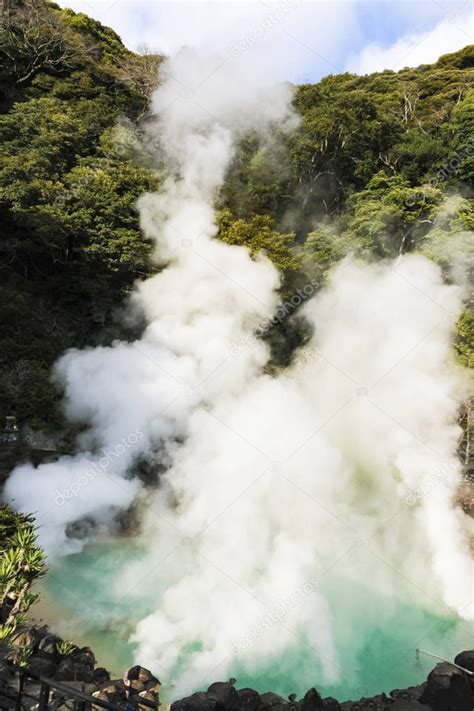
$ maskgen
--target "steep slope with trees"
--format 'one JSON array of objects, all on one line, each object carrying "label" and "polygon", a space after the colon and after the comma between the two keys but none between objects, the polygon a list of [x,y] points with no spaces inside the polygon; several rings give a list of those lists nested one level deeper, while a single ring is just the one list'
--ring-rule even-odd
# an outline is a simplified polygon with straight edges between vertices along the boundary
[{"label": "steep slope with trees", "polygon": [[[139,230],[136,200],[141,193],[156,189],[161,179],[146,130],[148,97],[159,78],[161,55],[131,53],[112,30],[83,15],[40,0],[4,0],[0,28],[0,246],[2,331],[0,345],[1,416],[16,413],[20,420],[44,429],[62,424],[57,407],[59,392],[49,379],[53,362],[67,348],[109,342],[112,337],[129,337],[115,314],[137,281],[156,269],[149,260],[151,245]],[[322,281],[329,268],[349,251],[369,259],[418,250],[441,263],[449,279],[450,255],[466,248],[474,215],[469,185],[473,178],[474,47],[441,58],[436,64],[363,76],[345,74],[326,77],[317,84],[296,87],[294,104],[302,120],[292,136],[273,135],[263,140],[250,134],[239,145],[220,199],[219,236],[230,244],[246,244],[252,253],[264,251],[284,273],[283,296],[314,275]],[[469,309],[460,320],[457,345],[463,363],[472,364],[473,320]]]}]

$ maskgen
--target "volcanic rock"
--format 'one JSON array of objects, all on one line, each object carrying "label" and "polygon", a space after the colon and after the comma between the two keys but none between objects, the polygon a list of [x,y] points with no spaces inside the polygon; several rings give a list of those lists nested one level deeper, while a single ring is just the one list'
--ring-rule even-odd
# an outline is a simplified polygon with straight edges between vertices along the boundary
[{"label": "volcanic rock", "polygon": [[234,684],[227,682],[215,682],[208,688],[207,693],[215,696],[218,698],[222,699],[234,696],[237,694]]},{"label": "volcanic rock", "polygon": [[97,667],[93,672],[93,682],[99,685],[102,685],[109,681],[110,681],[110,674],[105,668],[101,667]]},{"label": "volcanic rock", "polygon": [[426,687],[426,681],[422,684],[417,686],[409,687],[405,689],[395,689],[390,692],[390,696],[394,699],[419,700],[423,692]]},{"label": "volcanic rock", "polygon": [[320,695],[315,688],[311,688],[311,689],[307,691],[302,701],[300,702],[299,707],[300,711],[319,711],[324,708],[323,701]]},{"label": "volcanic rock", "polygon": [[272,709],[272,711],[288,711],[290,705],[285,699],[278,695],[272,692],[267,692],[260,695],[261,704],[260,709]]},{"label": "volcanic rock", "polygon": [[128,669],[123,676],[123,682],[128,693],[128,697],[132,697],[139,694],[139,693],[153,689],[158,693],[161,685],[160,681],[148,670],[136,664],[135,666]]},{"label": "volcanic rock", "polygon": [[57,668],[55,675],[55,679],[66,681],[74,681],[90,683],[93,682],[93,667],[88,664],[80,663],[75,657],[66,656],[60,663]]},{"label": "volcanic rock", "polygon": [[385,707],[391,711],[431,711],[431,707],[421,703],[417,700],[412,700],[398,698],[390,707]]},{"label": "volcanic rock", "polygon": [[225,711],[235,711],[238,709],[239,705],[237,692],[233,684],[229,682],[215,682],[208,688],[207,693],[211,697],[215,698],[218,703],[219,707],[225,709]]},{"label": "volcanic rock", "polygon": [[433,711],[472,711],[472,688],[469,680],[462,672],[451,665],[443,662],[439,664],[430,672],[426,686],[420,699],[421,703],[432,707]]},{"label": "volcanic rock", "polygon": [[96,658],[92,651],[89,647],[84,647],[70,652],[69,655],[73,662],[78,665],[91,667],[93,669],[96,663]]},{"label": "volcanic rock", "polygon": [[460,666],[470,671],[474,672],[474,650],[468,650],[462,652],[455,657],[454,662]]},{"label": "volcanic rock", "polygon": [[[122,680],[111,680],[101,687],[100,691],[97,691],[92,694],[95,698],[112,703],[121,703],[126,701],[126,691],[124,683]],[[93,706],[91,711],[102,711],[101,707],[97,706]]]},{"label": "volcanic rock", "polygon": [[56,670],[56,663],[51,659],[50,659],[35,655],[31,657],[28,662],[28,671],[37,676],[49,677],[53,676]]},{"label": "volcanic rock", "polygon": [[[404,689],[396,689],[390,692],[390,698],[383,694],[359,700],[340,703],[332,698],[322,698],[316,689],[312,688],[298,702],[295,694],[290,694],[288,700],[272,692],[261,694],[251,688],[235,689],[235,680],[212,683],[206,692],[197,692],[166,707],[166,711],[474,711],[474,680],[467,674],[448,663],[440,663],[432,670],[425,683]],[[160,682],[150,671],[138,665],[126,670],[122,680],[111,680],[108,671],[101,667],[95,669],[96,659],[90,648],[73,646],[66,654],[61,655],[57,650],[61,640],[45,626],[29,628],[18,637],[11,650],[4,653],[2,671],[0,675],[0,688],[16,689],[18,672],[15,666],[15,657],[19,647],[31,649],[28,670],[35,675],[53,678],[74,689],[79,689],[99,699],[122,706],[127,702],[137,709],[146,710],[139,700],[147,700],[159,704]],[[469,671],[474,671],[474,650],[467,650],[457,655],[454,662]],[[66,711],[71,704],[64,692],[52,691],[50,700],[57,711]],[[26,690],[39,691],[39,683],[33,680],[26,680]],[[99,707],[93,704],[92,711],[99,711]]]},{"label": "volcanic rock", "polygon": [[54,678],[60,681],[67,681],[75,679],[74,673],[75,669],[72,659],[69,657],[65,657],[59,664],[54,674]]},{"label": "volcanic rock", "polygon": [[210,696],[204,692],[196,692],[188,697],[174,702],[171,706],[171,711],[215,711],[216,707],[218,703],[215,698]]},{"label": "volcanic rock", "polygon": [[259,693],[252,689],[248,688],[242,688],[244,689],[237,690],[238,706],[239,711],[255,711],[261,705],[261,701]]},{"label": "volcanic rock", "polygon": [[[158,706],[159,702],[159,692],[155,689],[148,689],[150,690],[143,691],[139,693],[138,698],[139,699],[147,699],[145,700],[151,701],[157,704]],[[147,707],[143,707],[144,709]],[[140,708],[140,703],[139,706]]]}]

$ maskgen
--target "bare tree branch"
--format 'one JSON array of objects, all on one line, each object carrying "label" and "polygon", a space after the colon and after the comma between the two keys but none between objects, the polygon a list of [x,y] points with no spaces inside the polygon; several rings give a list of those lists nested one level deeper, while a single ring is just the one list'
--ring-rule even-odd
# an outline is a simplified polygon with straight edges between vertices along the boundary
[{"label": "bare tree branch", "polygon": [[13,7],[5,8],[4,2],[0,19],[0,60],[3,64],[5,70],[20,84],[24,83],[31,79],[38,71],[46,69],[65,69],[73,67],[77,58],[78,46],[71,41],[67,28],[55,14],[45,6],[37,4],[34,0],[21,4],[17,4]]}]

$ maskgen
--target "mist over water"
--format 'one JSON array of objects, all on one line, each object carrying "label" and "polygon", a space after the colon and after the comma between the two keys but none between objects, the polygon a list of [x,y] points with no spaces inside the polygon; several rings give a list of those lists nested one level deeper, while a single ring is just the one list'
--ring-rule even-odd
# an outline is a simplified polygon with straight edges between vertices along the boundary
[{"label": "mist over water", "polygon": [[[139,203],[143,231],[156,241],[156,259],[167,268],[138,286],[134,297],[149,323],[140,341],[65,353],[55,373],[64,385],[67,417],[90,425],[78,442],[79,454],[36,468],[22,464],[12,474],[5,490],[20,510],[38,512],[40,539],[54,561],[81,551],[87,539],[68,536],[68,526],[87,515],[105,533],[117,512],[138,501],[144,511],[139,541],[142,553],[113,565],[106,604],[133,625],[129,633],[136,660],[176,684],[176,696],[231,674],[280,691],[278,674],[303,689],[313,684],[341,692],[365,679],[352,662],[369,665],[392,630],[395,649],[407,650],[414,640],[408,630],[432,627],[458,630],[458,619],[472,617],[472,566],[468,545],[470,520],[454,504],[461,468],[455,454],[461,430],[456,423],[458,409],[467,392],[467,378],[451,357],[450,337],[462,305],[462,288],[444,283],[439,268],[419,255],[370,266],[347,259],[333,271],[326,286],[300,309],[315,331],[293,366],[272,377],[265,370],[271,354],[263,341],[252,336],[278,309],[279,274],[265,256],[253,260],[245,249],[215,241],[214,201],[233,155],[234,141],[245,132],[294,128],[290,89],[238,71],[238,65],[185,50],[165,64],[153,102],[156,132],[171,170],[158,195],[145,195]],[[157,491],[147,491],[130,473],[141,458],[165,470]],[[97,595],[89,604],[100,607],[101,565],[97,569]],[[76,561],[88,562],[87,549]]]},{"label": "mist over water", "polygon": [[[286,697],[291,691],[302,695],[312,683],[324,694],[332,695],[341,700],[369,695],[421,682],[432,667],[431,659],[422,656],[416,661],[415,650],[417,646],[439,651],[451,658],[460,650],[472,646],[474,624],[461,620],[442,605],[436,605],[427,597],[414,604],[412,597],[412,586],[392,570],[392,584],[397,593],[390,599],[371,590],[369,579],[364,586],[357,586],[341,576],[344,566],[342,561],[327,574],[321,587],[335,613],[333,630],[343,672],[335,683],[322,682],[321,665],[315,650],[297,635],[284,653],[258,659],[248,669],[235,655],[229,668],[218,667],[210,677],[206,676],[197,687],[205,688],[211,680],[226,678],[227,670],[237,679],[239,687],[249,686],[264,691],[271,690]],[[82,553],[67,557],[53,567],[40,591],[48,607],[39,611],[47,620],[49,609],[54,611],[56,629],[63,637],[92,646],[100,665],[104,665],[118,676],[135,661],[136,647],[130,640],[130,631],[143,613],[151,612],[156,604],[156,591],[162,587],[163,569],[148,570],[147,576],[125,584],[124,570],[134,561],[147,555],[144,546],[122,541],[116,544],[105,543],[88,546]],[[179,675],[162,677],[162,699],[165,703],[182,695]],[[362,561],[365,552],[363,547],[358,549]]]}]

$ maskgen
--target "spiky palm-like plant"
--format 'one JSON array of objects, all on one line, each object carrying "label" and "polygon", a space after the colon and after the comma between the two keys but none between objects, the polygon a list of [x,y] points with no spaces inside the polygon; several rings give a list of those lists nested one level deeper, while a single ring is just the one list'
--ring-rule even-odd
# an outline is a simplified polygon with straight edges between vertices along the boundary
[{"label": "spiky palm-like plant", "polygon": [[[0,506],[0,653],[4,654],[13,640],[20,632],[25,622],[27,612],[39,595],[30,591],[32,583],[45,574],[45,553],[37,546],[35,526],[33,517],[15,512],[8,505]],[[20,654],[23,658],[28,650],[21,650]]]}]

